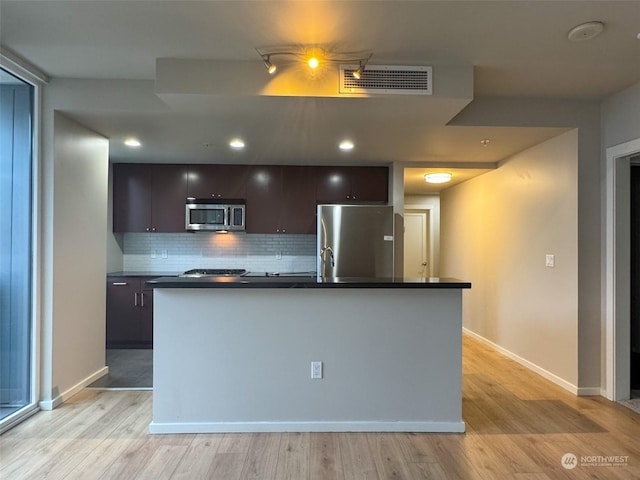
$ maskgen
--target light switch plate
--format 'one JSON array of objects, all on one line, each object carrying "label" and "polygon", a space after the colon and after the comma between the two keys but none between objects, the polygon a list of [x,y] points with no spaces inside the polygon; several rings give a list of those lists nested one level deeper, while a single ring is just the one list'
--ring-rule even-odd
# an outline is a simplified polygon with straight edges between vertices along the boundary
[{"label": "light switch plate", "polygon": [[546,259],[546,264],[545,262],[546,267],[550,267],[551,268],[555,267],[555,255],[553,254],[546,254],[545,261]]},{"label": "light switch plate", "polygon": [[323,375],[322,369],[323,370],[321,361],[314,361],[312,362],[311,363],[311,378],[314,379],[322,379]]}]

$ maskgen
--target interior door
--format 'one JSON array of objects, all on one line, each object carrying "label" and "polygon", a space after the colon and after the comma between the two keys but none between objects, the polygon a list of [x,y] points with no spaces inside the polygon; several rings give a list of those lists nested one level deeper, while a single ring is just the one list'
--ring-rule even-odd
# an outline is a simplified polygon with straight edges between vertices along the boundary
[{"label": "interior door", "polygon": [[410,213],[405,211],[404,218],[405,233],[404,236],[404,276],[408,278],[424,278],[429,276],[428,253],[428,212]]}]

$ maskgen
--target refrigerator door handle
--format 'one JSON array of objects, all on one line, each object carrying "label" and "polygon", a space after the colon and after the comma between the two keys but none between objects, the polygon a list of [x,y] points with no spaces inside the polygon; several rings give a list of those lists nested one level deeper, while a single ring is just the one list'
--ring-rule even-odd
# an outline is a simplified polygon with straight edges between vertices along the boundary
[{"label": "refrigerator door handle", "polygon": [[334,255],[333,251],[331,247],[324,247],[326,248],[321,248],[320,255],[322,258],[323,262],[327,262],[324,256],[325,253],[328,252],[331,258],[331,266],[335,268],[335,262]]}]

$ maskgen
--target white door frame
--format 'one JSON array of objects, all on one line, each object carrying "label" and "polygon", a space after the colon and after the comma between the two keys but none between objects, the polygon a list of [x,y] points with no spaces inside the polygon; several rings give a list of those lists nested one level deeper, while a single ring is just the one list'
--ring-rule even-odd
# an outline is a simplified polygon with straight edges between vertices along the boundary
[{"label": "white door frame", "polygon": [[635,140],[611,147],[606,149],[606,207],[605,228],[606,234],[605,247],[605,389],[603,396],[614,401],[630,398],[630,246],[629,242],[630,230],[629,214],[630,210],[630,157],[640,153],[640,138]]}]

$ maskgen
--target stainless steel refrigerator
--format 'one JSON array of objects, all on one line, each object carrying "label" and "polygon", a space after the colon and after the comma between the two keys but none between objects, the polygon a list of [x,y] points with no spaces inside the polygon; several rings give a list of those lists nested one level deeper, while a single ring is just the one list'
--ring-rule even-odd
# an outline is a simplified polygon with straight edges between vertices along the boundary
[{"label": "stainless steel refrigerator", "polygon": [[394,223],[393,206],[355,205],[317,205],[317,278],[353,277],[374,278],[392,278],[394,262]]}]

